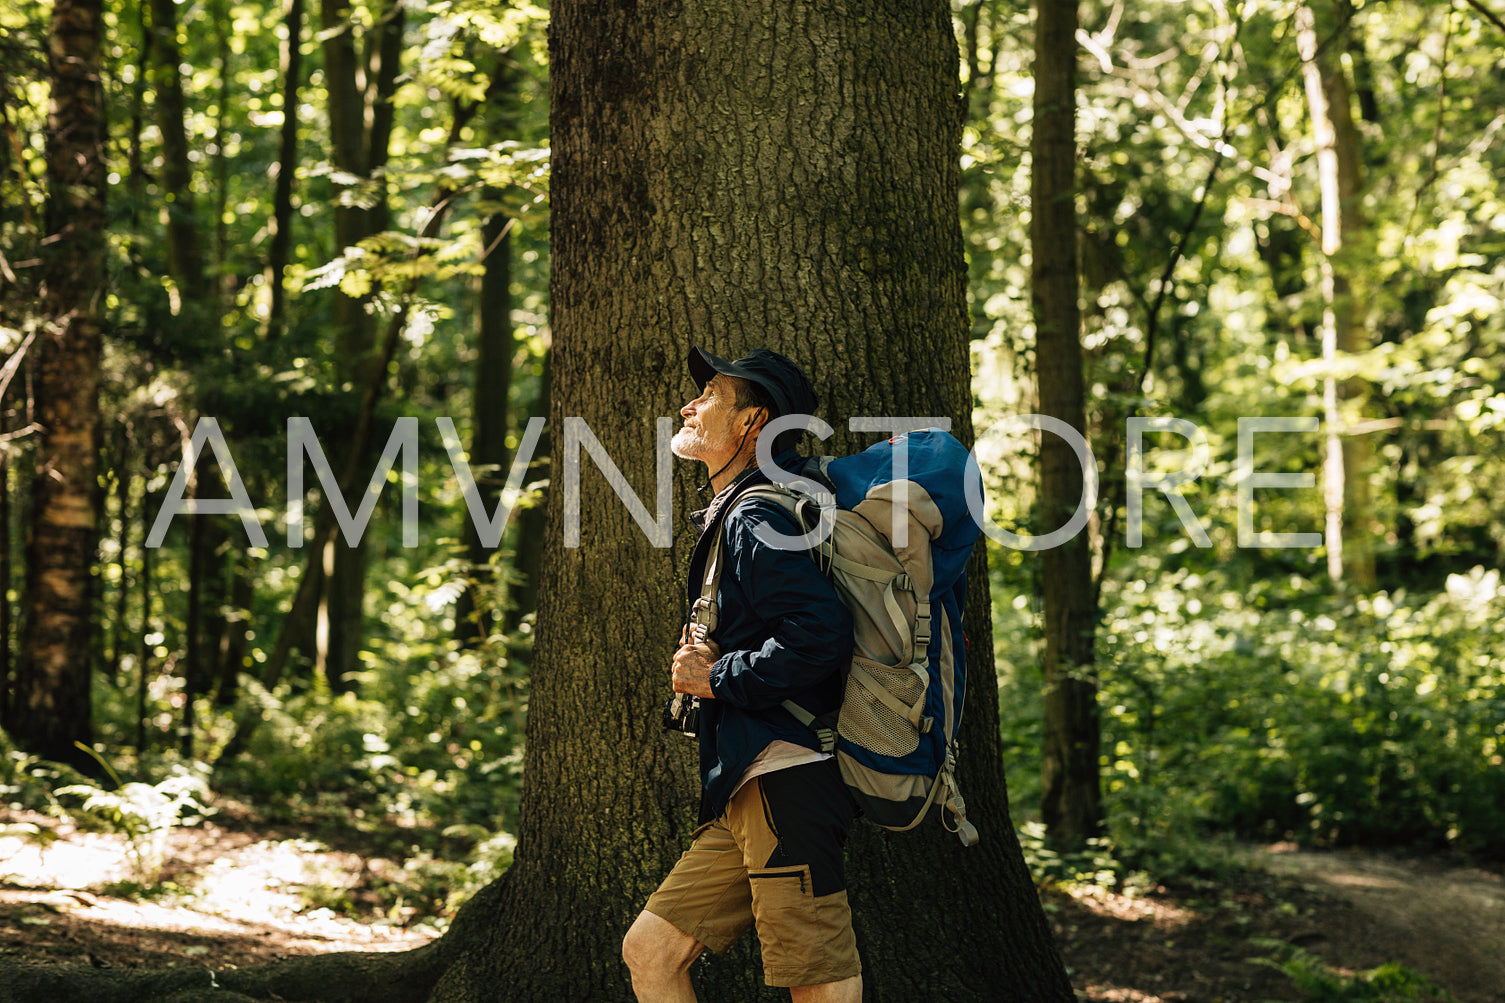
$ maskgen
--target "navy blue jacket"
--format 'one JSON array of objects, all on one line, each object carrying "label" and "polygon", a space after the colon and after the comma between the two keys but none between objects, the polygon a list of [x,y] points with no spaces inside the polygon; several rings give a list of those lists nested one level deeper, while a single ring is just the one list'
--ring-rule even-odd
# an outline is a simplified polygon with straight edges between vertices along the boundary
[{"label": "navy blue jacket", "polygon": [[[747,766],[773,741],[780,738],[818,751],[818,738],[780,705],[789,698],[816,716],[835,710],[841,701],[841,670],[849,663],[853,644],[853,620],[828,579],[804,550],[781,551],[759,540],[753,530],[765,521],[777,533],[794,537],[802,532],[791,515],[774,503],[757,498],[737,505],[743,491],[769,479],[754,467],[705,513],[701,525],[717,523],[719,513],[732,506],[721,525],[727,541],[718,591],[719,621],[712,638],[722,653],[710,671],[710,685],[715,698],[700,701],[700,766],[703,789],[700,823],[719,817]],[[692,557],[688,585],[690,602],[698,598],[713,536],[703,531]],[[791,450],[775,459],[780,467],[796,469],[802,458]]]}]

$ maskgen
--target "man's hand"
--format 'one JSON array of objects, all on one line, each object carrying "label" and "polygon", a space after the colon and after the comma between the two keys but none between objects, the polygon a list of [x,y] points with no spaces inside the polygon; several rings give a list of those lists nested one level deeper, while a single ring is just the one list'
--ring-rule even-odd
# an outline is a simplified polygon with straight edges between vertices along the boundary
[{"label": "man's hand", "polygon": [[672,687],[675,692],[684,693],[706,699],[714,699],[709,680],[709,672],[720,654],[720,648],[711,641],[700,643],[684,643],[674,654],[672,670]]}]

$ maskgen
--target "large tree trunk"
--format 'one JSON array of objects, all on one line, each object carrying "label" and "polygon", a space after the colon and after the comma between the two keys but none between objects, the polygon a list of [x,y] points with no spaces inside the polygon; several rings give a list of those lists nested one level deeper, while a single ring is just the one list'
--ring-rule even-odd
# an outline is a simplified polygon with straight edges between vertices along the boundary
[{"label": "large tree trunk", "polygon": [[[852,415],[947,416],[964,438],[971,434],[964,273],[956,206],[956,150],[961,112],[948,4],[881,2],[817,7],[796,1],[602,8],[576,0],[551,7],[554,463],[567,464],[559,423],[582,415],[641,497],[653,497],[654,416],[672,416],[693,391],[683,360],[692,343],[735,354],[759,344],[783,351],[807,366],[823,399],[823,415],[841,430]],[[599,474],[583,473],[580,548],[563,548],[563,498],[551,497],[530,703],[521,825],[516,861],[486,918],[485,948],[462,957],[441,982],[435,1000],[482,1000],[503,984],[516,999],[630,999],[618,945],[627,924],[688,842],[699,791],[689,743],[659,728],[669,657],[686,602],[682,570],[695,537],[677,517],[673,549],[656,551]],[[920,832],[888,836],[865,824],[855,831],[849,854],[853,897],[871,999],[1072,999],[1010,826],[1000,762],[985,579],[978,568],[971,605],[972,701],[965,730],[961,774],[985,841],[966,851],[933,820]],[[728,955],[696,966],[706,1000],[784,999],[764,987],[751,936]],[[703,502],[687,490],[697,472],[681,470],[676,495],[680,513]],[[967,950],[956,950],[957,930],[967,930]]]},{"label": "large tree trunk", "polygon": [[100,0],[57,0],[53,7],[49,43],[50,102],[47,135],[48,196],[40,298],[45,324],[35,343],[36,421],[41,424],[26,559],[25,620],[9,729],[19,744],[45,757],[93,766],[73,745],[90,741],[91,579],[101,519],[96,488],[99,372],[102,346],[101,295],[104,285],[104,113],[99,75],[102,16]]},{"label": "large tree trunk", "polygon": [[[1076,193],[1075,92],[1077,0],[1037,0],[1032,158],[1031,237],[1039,410],[1086,434],[1078,298]],[[1099,726],[1094,658],[1094,608],[1089,541],[1083,532],[1042,554],[1045,607],[1043,817],[1052,842],[1074,848],[1098,833],[1102,818],[1098,762]],[[1041,438],[1039,511],[1047,532],[1063,526],[1079,506],[1084,472],[1070,444],[1049,432]]]}]

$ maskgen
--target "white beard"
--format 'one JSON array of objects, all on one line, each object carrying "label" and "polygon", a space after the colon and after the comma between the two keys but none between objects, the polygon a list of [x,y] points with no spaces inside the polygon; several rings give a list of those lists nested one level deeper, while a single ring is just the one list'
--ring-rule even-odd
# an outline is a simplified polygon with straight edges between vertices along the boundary
[{"label": "white beard", "polygon": [[692,460],[699,459],[709,445],[707,441],[702,428],[693,428],[683,427],[671,438],[671,452],[679,458]]}]

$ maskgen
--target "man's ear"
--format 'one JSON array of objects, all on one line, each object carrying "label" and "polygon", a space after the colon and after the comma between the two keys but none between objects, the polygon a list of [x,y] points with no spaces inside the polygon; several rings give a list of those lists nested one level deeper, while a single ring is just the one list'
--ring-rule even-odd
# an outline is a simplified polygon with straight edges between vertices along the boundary
[{"label": "man's ear", "polygon": [[768,413],[765,408],[759,407],[756,414],[749,418],[744,425],[745,429],[750,431],[767,423],[768,417]]}]

